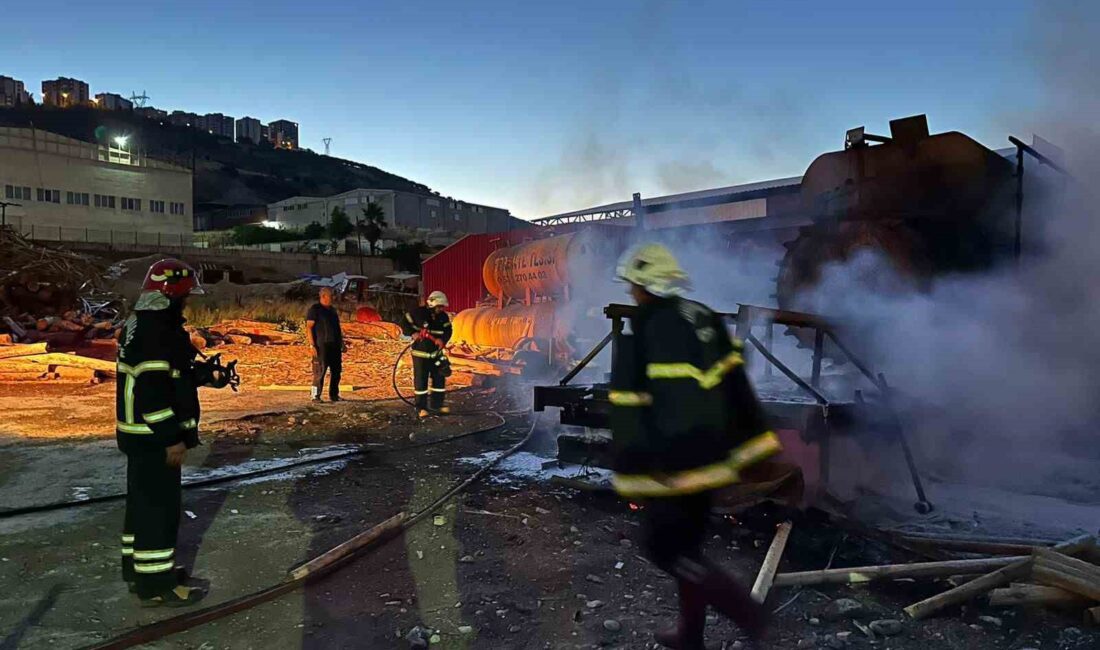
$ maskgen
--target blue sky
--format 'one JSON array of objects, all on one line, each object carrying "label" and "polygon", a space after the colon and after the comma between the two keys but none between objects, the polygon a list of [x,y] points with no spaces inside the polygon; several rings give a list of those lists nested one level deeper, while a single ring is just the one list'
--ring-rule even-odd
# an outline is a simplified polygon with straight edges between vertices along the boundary
[{"label": "blue sky", "polygon": [[6,9],[0,49],[0,73],[22,79],[38,95],[41,80],[65,74],[90,82],[93,93],[146,91],[156,107],[299,121],[303,145],[321,151],[323,137],[333,137],[332,154],[365,162],[425,183],[449,196],[506,207],[525,219],[627,198],[634,191],[654,195],[800,174],[816,154],[841,147],[845,129],[865,123],[873,132],[885,132],[890,118],[925,112],[934,131],[960,129],[993,147],[1007,146],[1007,134],[1030,135],[1026,115],[1042,98],[1027,39],[1037,18],[1033,4],[1022,0],[819,2],[498,1],[294,2],[235,3],[227,1],[145,2],[14,2]]}]

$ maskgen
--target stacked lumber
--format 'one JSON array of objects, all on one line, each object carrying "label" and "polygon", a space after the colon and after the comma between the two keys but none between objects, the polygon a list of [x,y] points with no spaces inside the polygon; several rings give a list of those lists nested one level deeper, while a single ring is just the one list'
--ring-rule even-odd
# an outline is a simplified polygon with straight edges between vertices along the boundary
[{"label": "stacked lumber", "polygon": [[71,353],[50,352],[47,342],[28,344],[0,345],[0,382],[21,382],[48,381],[79,384],[98,383],[115,376],[116,366],[114,361]]},{"label": "stacked lumber", "polygon": [[275,324],[264,322],[238,319],[224,321],[211,327],[192,330],[192,340],[196,343],[196,335],[203,339],[201,347],[214,347],[228,344],[249,345],[253,344],[264,345],[290,345],[298,342],[301,337],[297,334],[279,330]]},{"label": "stacked lumber", "polygon": [[376,339],[399,340],[403,334],[401,327],[396,324],[383,321],[342,323],[341,327],[344,337],[350,339]]}]

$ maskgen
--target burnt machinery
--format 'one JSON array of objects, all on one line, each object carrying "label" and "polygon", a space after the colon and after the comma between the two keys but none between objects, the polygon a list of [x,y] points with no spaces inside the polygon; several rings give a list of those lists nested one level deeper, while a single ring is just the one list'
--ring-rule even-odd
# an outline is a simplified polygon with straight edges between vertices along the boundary
[{"label": "burnt machinery", "polygon": [[[933,508],[927,498],[899,418],[894,409],[890,388],[881,374],[876,374],[848,347],[828,320],[809,314],[740,304],[737,312],[720,314],[734,325],[736,336],[746,342],[745,364],[756,364],[755,355],[783,376],[756,382],[757,392],[773,427],[784,445],[783,459],[801,467],[811,501],[830,487],[833,464],[847,465],[844,449],[836,449],[836,442],[853,438],[859,445],[873,438],[880,444],[884,432],[898,444],[917,497],[915,508],[924,514]],[[559,408],[562,425],[607,430],[611,411],[606,377],[592,377],[589,365],[608,345],[615,356],[618,337],[624,333],[626,321],[636,313],[636,307],[612,303],[603,310],[612,325],[609,333],[556,384],[534,386],[534,411],[542,411],[549,407]],[[810,377],[802,377],[775,356],[767,343],[776,325],[803,331],[814,344]],[[861,388],[849,377],[827,377],[821,372],[826,342],[835,345],[858,370],[864,384]],[[598,466],[604,460],[610,439],[606,436],[585,437],[587,461]],[[589,375],[590,383],[572,383],[582,375]],[[570,440],[559,438],[559,446],[573,444]],[[756,335],[763,329],[764,342]]]}]

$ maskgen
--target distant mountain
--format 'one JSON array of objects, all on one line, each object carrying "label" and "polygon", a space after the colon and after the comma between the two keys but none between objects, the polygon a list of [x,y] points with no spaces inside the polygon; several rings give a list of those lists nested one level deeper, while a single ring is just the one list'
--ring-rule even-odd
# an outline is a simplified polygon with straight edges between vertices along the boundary
[{"label": "distant mountain", "polygon": [[128,135],[135,150],[151,157],[194,169],[194,203],[254,204],[275,202],[292,196],[325,196],[358,188],[389,189],[424,194],[433,194],[429,187],[365,164],[318,154],[307,150],[292,151],[276,149],[269,145],[238,144],[195,129],[143,118],[128,112],[81,108],[56,109],[51,107],[35,106],[0,110],[0,125],[37,128],[85,141],[106,143],[108,139],[120,134]]}]

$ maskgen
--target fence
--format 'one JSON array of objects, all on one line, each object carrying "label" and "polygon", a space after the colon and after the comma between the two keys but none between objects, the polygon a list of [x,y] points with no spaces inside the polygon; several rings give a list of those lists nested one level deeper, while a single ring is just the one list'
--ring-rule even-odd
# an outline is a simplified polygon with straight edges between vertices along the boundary
[{"label": "fence", "polygon": [[168,233],[148,232],[105,230],[36,224],[24,224],[19,229],[22,235],[32,240],[59,242],[78,242],[102,244],[113,246],[151,246],[169,248],[178,248],[188,246],[200,245],[192,233]]}]

